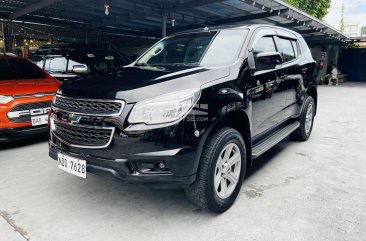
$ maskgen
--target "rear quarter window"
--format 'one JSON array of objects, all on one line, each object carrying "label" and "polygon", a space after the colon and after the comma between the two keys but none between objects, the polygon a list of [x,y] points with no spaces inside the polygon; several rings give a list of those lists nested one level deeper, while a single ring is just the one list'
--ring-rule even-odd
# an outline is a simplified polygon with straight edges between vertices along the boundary
[{"label": "rear quarter window", "polygon": [[311,52],[305,40],[300,36],[298,38],[299,43],[301,47],[302,54],[308,59],[313,59]]}]

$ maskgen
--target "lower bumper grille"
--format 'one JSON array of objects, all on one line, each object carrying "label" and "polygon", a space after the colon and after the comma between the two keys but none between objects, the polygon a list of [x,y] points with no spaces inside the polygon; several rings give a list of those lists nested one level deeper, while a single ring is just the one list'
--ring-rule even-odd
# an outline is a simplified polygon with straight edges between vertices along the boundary
[{"label": "lower bumper grille", "polygon": [[73,147],[88,148],[103,148],[107,147],[110,143],[113,137],[114,131],[114,127],[90,127],[75,125],[66,124],[57,122],[55,122],[55,129],[54,133],[60,140]]}]

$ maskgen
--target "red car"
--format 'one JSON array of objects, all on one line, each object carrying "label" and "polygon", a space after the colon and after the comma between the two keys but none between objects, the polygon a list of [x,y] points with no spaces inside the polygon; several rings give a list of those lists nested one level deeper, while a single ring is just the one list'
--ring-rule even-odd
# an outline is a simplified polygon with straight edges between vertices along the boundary
[{"label": "red car", "polygon": [[52,100],[57,90],[61,83],[50,75],[28,60],[11,55],[0,54],[0,142],[10,141],[47,132],[48,128],[48,112],[50,108]]}]

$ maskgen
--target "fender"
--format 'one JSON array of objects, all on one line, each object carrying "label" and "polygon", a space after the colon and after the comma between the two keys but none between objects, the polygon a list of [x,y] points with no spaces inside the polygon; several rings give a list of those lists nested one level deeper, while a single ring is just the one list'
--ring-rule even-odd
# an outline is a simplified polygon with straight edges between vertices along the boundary
[{"label": "fender", "polygon": [[[196,164],[194,168],[194,173],[197,173],[198,168],[204,145],[211,134],[213,133],[226,123],[227,123],[229,117],[236,114],[241,115],[247,119],[247,123],[244,122],[242,126],[242,130],[238,129],[238,127],[232,124],[227,125],[236,129],[241,133],[246,145],[247,153],[247,164],[252,164],[251,155],[252,142],[251,141],[251,122],[248,113],[248,109],[232,109],[231,111],[226,111],[224,115],[212,122],[208,125],[200,139],[197,149],[196,158],[195,156],[196,161],[195,162]],[[230,103],[226,105],[226,110],[234,104]]]}]

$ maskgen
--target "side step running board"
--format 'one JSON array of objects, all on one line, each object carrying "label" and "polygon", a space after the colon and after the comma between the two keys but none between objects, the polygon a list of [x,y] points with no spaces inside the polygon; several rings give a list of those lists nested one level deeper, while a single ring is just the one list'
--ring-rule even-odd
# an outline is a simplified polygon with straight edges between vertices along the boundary
[{"label": "side step running board", "polygon": [[301,124],[297,121],[294,122],[275,132],[269,136],[265,139],[256,144],[252,149],[252,159],[254,159],[258,157],[271,148],[277,144],[298,128]]}]

